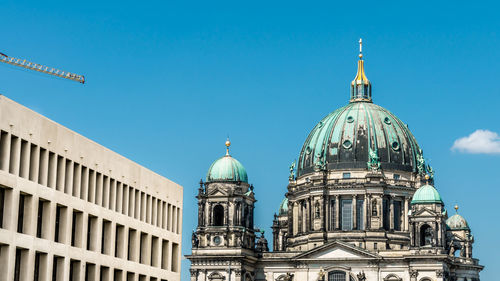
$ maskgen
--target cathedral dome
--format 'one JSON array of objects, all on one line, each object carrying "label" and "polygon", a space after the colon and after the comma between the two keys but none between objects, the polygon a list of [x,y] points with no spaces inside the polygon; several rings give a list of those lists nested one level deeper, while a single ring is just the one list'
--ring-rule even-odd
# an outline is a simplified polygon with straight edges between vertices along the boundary
[{"label": "cathedral dome", "polygon": [[440,195],[436,189],[432,186],[427,184],[419,188],[415,193],[411,202],[411,204],[427,204],[438,203],[443,204],[443,202]]},{"label": "cathedral dome", "polygon": [[285,197],[282,201],[279,208],[279,212],[278,215],[287,215],[288,213],[288,198]]},{"label": "cathedral dome", "polygon": [[458,214],[456,214],[446,220],[446,223],[448,227],[452,230],[468,230],[470,229],[468,224],[466,220],[460,215]]},{"label": "cathedral dome", "polygon": [[229,139],[226,143],[227,151],[226,155],[220,158],[213,162],[208,171],[206,180],[207,182],[220,181],[224,181],[243,182],[248,183],[248,179],[246,170],[241,163],[230,155],[229,154],[229,148],[230,144]]},{"label": "cathedral dome", "polygon": [[334,111],[321,120],[312,130],[306,140],[301,150],[297,167],[297,175],[300,176],[311,173],[317,170],[340,170],[380,168],[384,170],[396,170],[412,172],[417,172],[418,160],[423,158],[417,142],[406,124],[385,108],[372,103],[371,92],[371,84],[364,72],[364,62],[360,53],[360,59],[358,63],[358,71],[355,78],[351,84],[351,96],[350,103],[345,106]]},{"label": "cathedral dome", "polygon": [[467,222],[462,216],[458,214],[458,207],[456,204],[455,209],[457,212],[457,213],[446,220],[446,224],[450,230],[470,230],[469,226]]}]

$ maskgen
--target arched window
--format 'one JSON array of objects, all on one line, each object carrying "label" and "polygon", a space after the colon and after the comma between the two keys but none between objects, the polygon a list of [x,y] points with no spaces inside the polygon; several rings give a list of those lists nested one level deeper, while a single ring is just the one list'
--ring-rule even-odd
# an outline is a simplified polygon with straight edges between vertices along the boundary
[{"label": "arched window", "polygon": [[241,224],[241,205],[239,201],[236,205],[235,210],[235,217],[234,222],[235,220],[235,225],[240,226]]},{"label": "arched window", "polygon": [[420,246],[430,246],[432,245],[433,237],[433,228],[426,224],[425,224],[421,227],[420,232]]},{"label": "arched window", "polygon": [[213,210],[213,225],[216,226],[223,226],[224,220],[224,207],[221,205],[219,204],[215,206]]},{"label": "arched window", "polygon": [[[211,273],[208,277],[209,280],[212,281],[222,281],[226,278],[224,276],[217,272],[212,272],[214,273]],[[220,206],[219,204],[218,206]]]}]

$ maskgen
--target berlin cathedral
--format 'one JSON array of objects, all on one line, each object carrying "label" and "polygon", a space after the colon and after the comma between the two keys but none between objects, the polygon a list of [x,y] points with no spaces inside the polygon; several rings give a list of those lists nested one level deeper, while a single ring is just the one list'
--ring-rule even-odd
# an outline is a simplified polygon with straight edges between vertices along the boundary
[{"label": "berlin cathedral", "polygon": [[388,110],[373,103],[371,82],[366,78],[360,39],[360,49],[357,73],[350,85],[350,99],[348,104],[330,113],[313,128],[302,147],[298,160],[291,165],[287,189],[272,225],[272,251],[263,233],[254,228],[254,187],[250,184],[244,166],[229,153],[230,141],[226,141],[227,153],[210,165],[205,182],[201,181],[198,193],[198,225],[192,236],[192,253],[186,256],[191,262],[190,275],[192,281],[394,281],[402,280],[419,281],[480,281],[479,273],[483,268],[472,254],[474,238],[468,223],[458,212],[458,206],[448,211],[433,181],[434,173],[431,167],[425,163],[422,150],[406,124]]}]

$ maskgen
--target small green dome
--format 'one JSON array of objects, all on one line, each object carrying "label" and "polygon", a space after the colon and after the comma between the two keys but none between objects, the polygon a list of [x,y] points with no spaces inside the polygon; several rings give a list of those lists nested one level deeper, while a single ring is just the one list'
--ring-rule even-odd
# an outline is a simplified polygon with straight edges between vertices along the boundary
[{"label": "small green dome", "polygon": [[443,204],[441,197],[438,192],[433,186],[429,185],[424,185],[417,190],[413,196],[413,201],[412,199],[411,204],[424,204],[435,203],[439,203]]},{"label": "small green dome", "polygon": [[448,227],[452,230],[470,230],[469,226],[466,220],[461,216],[458,213],[447,219],[446,223]]},{"label": "small green dome", "polygon": [[288,213],[288,198],[285,197],[282,201],[279,208],[279,213],[277,213],[281,216],[282,215],[287,215]]},{"label": "small green dome", "polygon": [[218,181],[226,181],[243,182],[248,183],[248,179],[246,170],[240,162],[228,154],[224,156],[213,162],[208,171],[206,180],[207,182]]}]

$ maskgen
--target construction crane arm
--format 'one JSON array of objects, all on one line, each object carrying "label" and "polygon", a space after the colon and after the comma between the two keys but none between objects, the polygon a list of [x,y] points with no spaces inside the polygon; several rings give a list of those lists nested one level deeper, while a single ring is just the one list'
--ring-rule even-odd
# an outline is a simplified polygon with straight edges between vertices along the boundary
[{"label": "construction crane arm", "polygon": [[6,63],[12,65],[19,66],[28,69],[44,73],[62,78],[71,80],[79,82],[83,84],[85,83],[85,76],[68,72],[53,68],[50,68],[46,66],[30,62],[26,60],[10,57],[0,52],[0,62]]}]

